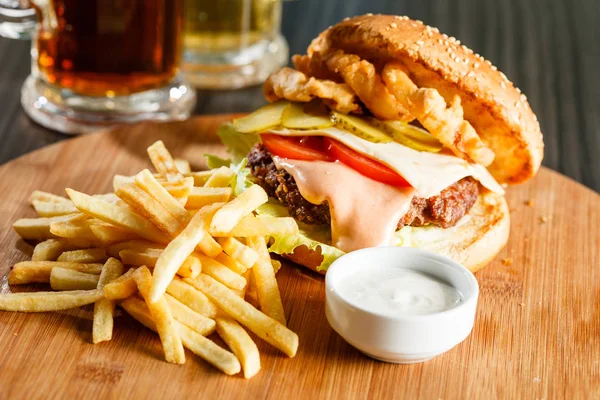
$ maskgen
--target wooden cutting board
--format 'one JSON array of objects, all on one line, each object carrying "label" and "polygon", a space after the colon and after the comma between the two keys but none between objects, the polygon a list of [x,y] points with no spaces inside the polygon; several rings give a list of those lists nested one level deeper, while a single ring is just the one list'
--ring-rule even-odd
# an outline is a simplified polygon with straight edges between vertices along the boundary
[{"label": "wooden cutting board", "polygon": [[[600,196],[569,179],[544,168],[532,182],[507,189],[512,215],[511,239],[493,263],[476,275],[482,289],[475,326],[470,337],[451,351],[423,364],[393,365],[371,360],[344,342],[327,324],[324,314],[324,286],[323,277],[287,264],[278,275],[290,328],[300,334],[299,354],[292,360],[260,341],[262,371],[251,380],[223,375],[189,352],[187,364],[179,366],[165,363],[158,337],[122,313],[116,319],[113,341],[91,345],[91,308],[56,313],[28,314],[0,312],[0,399],[19,398],[274,398],[425,398],[429,399],[474,398],[600,398]],[[197,169],[204,168],[203,153],[223,154],[224,150],[216,141],[215,129],[228,116],[206,116],[179,123],[157,125],[145,124],[68,140],[24,156],[0,167],[0,291],[9,292],[6,276],[12,264],[30,258],[33,247],[18,238],[10,227],[15,218],[35,216],[26,199],[35,188],[62,194],[66,186],[89,193],[110,192],[113,174],[132,174],[149,165],[144,149],[160,138],[176,156],[189,158]]]}]

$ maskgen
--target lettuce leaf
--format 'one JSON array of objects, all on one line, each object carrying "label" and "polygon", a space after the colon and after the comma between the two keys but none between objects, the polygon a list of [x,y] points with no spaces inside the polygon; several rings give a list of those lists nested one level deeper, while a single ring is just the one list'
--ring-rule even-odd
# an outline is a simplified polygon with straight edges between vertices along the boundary
[{"label": "lettuce leaf", "polygon": [[207,162],[207,166],[211,169],[216,169],[225,166],[229,167],[232,163],[231,159],[224,159],[214,155],[208,154],[204,154],[205,157]]},{"label": "lettuce leaf", "polygon": [[[298,222],[299,230],[298,234],[292,235],[279,235],[273,236],[274,241],[269,248],[270,252],[278,254],[289,254],[293,253],[295,248],[304,245],[317,252],[319,247],[323,258],[321,263],[317,268],[318,271],[326,271],[334,261],[345,253],[339,249],[326,243],[331,243],[331,231],[329,225],[309,225]],[[290,217],[289,213],[286,208],[274,199],[270,199],[267,203],[263,205],[257,210],[258,214],[267,214],[276,217]]]},{"label": "lettuce leaf", "polygon": [[248,154],[253,146],[261,140],[258,134],[251,134],[241,133],[236,130],[231,123],[221,124],[218,130],[218,135],[224,145],[226,146],[227,150],[231,157],[231,161],[236,164],[240,163]]}]

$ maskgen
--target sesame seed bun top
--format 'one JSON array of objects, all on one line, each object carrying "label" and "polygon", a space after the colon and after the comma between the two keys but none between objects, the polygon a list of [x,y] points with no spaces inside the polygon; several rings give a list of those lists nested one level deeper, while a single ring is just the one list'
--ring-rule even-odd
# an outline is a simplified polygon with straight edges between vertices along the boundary
[{"label": "sesame seed bun top", "polygon": [[466,120],[470,122],[480,137],[495,153],[495,160],[488,168],[500,183],[521,183],[534,176],[540,166],[543,156],[543,140],[539,124],[524,95],[495,67],[454,38],[441,34],[439,30],[405,17],[367,14],[345,20],[321,33],[308,48],[308,55],[330,49],[339,49],[359,56],[380,65],[391,60],[401,61],[406,67],[412,80],[420,87],[435,88],[448,101],[456,94],[460,96]]}]

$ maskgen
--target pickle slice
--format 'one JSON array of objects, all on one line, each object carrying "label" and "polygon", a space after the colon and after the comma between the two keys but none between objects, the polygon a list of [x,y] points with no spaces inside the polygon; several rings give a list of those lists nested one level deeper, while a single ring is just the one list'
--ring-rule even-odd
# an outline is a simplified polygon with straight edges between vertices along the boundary
[{"label": "pickle slice", "polygon": [[285,108],[282,115],[282,126],[292,129],[299,129],[306,130],[327,128],[333,126],[334,123],[329,116],[322,116],[309,114],[304,111],[304,105],[296,103],[289,103]]},{"label": "pickle slice", "polygon": [[394,139],[384,131],[374,126],[367,121],[359,117],[333,112],[332,117],[336,126],[353,134],[363,139],[376,143],[385,143],[390,142]]},{"label": "pickle slice", "polygon": [[426,131],[420,128],[402,121],[381,121],[373,119],[372,123],[391,134],[396,142],[419,151],[433,152],[435,153],[440,151],[443,147],[442,143],[437,139]]},{"label": "pickle slice", "polygon": [[255,133],[264,131],[281,125],[283,111],[289,103],[286,101],[279,101],[281,102],[272,103],[260,108],[254,112],[244,117],[233,120],[233,124],[236,130],[242,133]]}]

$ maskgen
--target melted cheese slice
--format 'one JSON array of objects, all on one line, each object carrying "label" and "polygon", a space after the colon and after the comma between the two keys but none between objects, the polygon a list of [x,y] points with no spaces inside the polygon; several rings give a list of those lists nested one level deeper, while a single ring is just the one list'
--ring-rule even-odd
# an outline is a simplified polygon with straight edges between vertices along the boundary
[{"label": "melted cheese slice", "polygon": [[286,136],[325,136],[339,141],[358,152],[377,160],[386,165],[403,177],[417,192],[420,197],[428,198],[438,194],[447,187],[465,177],[472,176],[490,191],[500,194],[505,192],[483,165],[470,163],[453,155],[418,151],[395,142],[381,143],[372,143],[343,130],[333,127],[324,129],[303,131],[286,129],[270,131],[270,133]]}]

